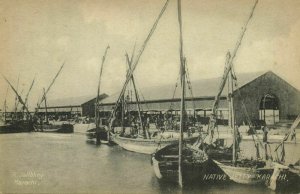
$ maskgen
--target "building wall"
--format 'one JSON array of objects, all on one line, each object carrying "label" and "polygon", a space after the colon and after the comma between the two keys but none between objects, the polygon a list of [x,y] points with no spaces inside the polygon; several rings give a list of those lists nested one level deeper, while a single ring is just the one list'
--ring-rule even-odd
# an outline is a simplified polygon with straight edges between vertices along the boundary
[{"label": "building wall", "polygon": [[96,98],[93,99],[81,105],[82,109],[82,115],[85,116],[94,117],[95,115],[95,106]]},{"label": "building wall", "polygon": [[[268,72],[242,87],[239,90],[234,92],[234,104],[236,116],[237,123],[240,124],[247,121],[247,115],[248,114],[251,120],[259,120],[259,113],[260,103],[264,96],[268,94],[274,95],[278,98],[279,102],[279,120],[291,119],[300,113],[300,92],[294,88],[289,84],[273,73],[272,72]],[[246,106],[247,113],[245,113],[245,108]]]},{"label": "building wall", "polygon": [[[66,112],[74,114],[76,113],[80,113],[80,115],[82,110],[81,106],[63,106],[59,107],[47,107],[47,111],[49,113],[66,113]],[[38,109],[39,110],[37,111],[42,113],[46,111],[46,109],[44,107],[40,107],[42,108]]]},{"label": "building wall", "polygon": [[[140,104],[141,110],[145,111],[154,110],[164,111],[172,109],[175,110],[180,110],[180,99],[169,99],[167,100],[162,100],[152,101],[140,102]],[[186,101],[186,109],[211,109],[214,101],[213,99],[215,99],[212,97],[208,98],[195,99],[193,100],[190,99]],[[101,104],[99,108],[100,111],[110,111],[114,108],[114,104]],[[220,102],[220,108],[223,109],[228,107],[228,104],[226,98],[222,97],[222,99]],[[131,103],[127,105],[130,110],[134,110],[137,111],[137,106],[135,102]]]},{"label": "building wall", "polygon": [[[82,114],[81,106],[63,106],[61,107],[47,107],[47,113],[48,117],[53,117],[51,118],[57,119],[61,117],[68,119],[72,118],[77,115],[79,116],[83,115]],[[43,108],[38,109],[38,115],[41,116],[45,116],[46,114],[46,109],[42,107]]]},{"label": "building wall", "polygon": [[[275,74],[271,72],[268,72],[248,83],[233,93],[235,113],[237,124],[247,123],[247,119],[248,115],[252,122],[260,119],[259,116],[260,103],[266,94],[270,94],[276,96],[279,102],[279,120],[291,120],[300,113],[300,92]],[[180,110],[180,99],[167,99],[165,100],[160,100],[141,102],[141,108],[143,111],[152,110],[165,111],[169,109]],[[206,118],[211,113],[207,110],[211,109],[214,101],[214,97],[195,97],[194,101],[188,100],[186,104],[186,109],[201,109],[206,110]],[[92,102],[88,102],[85,108],[83,107],[84,114],[90,113],[90,115],[94,115],[94,108],[93,110],[94,101]],[[114,105],[113,103],[109,104],[101,104],[98,111],[109,112],[113,109]],[[228,109],[228,100],[223,96],[219,106],[220,109],[224,110],[225,114]],[[137,110],[136,104],[129,104],[129,110]]]},{"label": "building wall", "polygon": [[[96,98],[94,98],[86,102],[81,105],[82,109],[82,116],[96,117],[95,116],[95,108]],[[100,103],[101,103],[101,99],[102,100],[109,96],[108,95],[104,93],[100,95],[99,98]]]}]

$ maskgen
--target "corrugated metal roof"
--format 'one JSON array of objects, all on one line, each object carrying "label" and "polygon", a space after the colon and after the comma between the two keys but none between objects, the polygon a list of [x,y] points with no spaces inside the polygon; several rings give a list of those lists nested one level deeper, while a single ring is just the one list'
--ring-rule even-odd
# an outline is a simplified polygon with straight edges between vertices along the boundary
[{"label": "corrugated metal roof", "polygon": [[[140,104],[140,107],[142,111],[147,111],[151,110],[160,111],[170,110],[172,107],[172,110],[180,110],[180,106],[181,102],[180,101],[176,101],[171,104],[171,102],[167,102],[161,103],[157,102],[153,103],[146,103]],[[209,110],[212,108],[214,101],[215,100],[196,100],[192,101],[187,101],[185,105],[186,107],[186,109],[192,110],[195,108],[201,110],[199,109],[205,110]],[[219,104],[219,110],[222,109],[226,109],[228,108],[228,104],[227,100],[221,100]],[[113,109],[113,105],[106,105],[100,107],[101,112],[102,111],[110,111]],[[133,103],[134,104],[128,104],[127,106],[129,110],[133,110],[137,111],[137,105]]]},{"label": "corrugated metal roof", "polygon": [[[95,98],[95,94],[94,96],[87,96],[73,97],[57,99],[50,100],[52,99],[47,100],[47,106],[50,107],[70,106],[82,106],[80,105]],[[44,107],[42,103],[41,109],[43,107]],[[101,96],[104,94],[99,95]]]},{"label": "corrugated metal roof", "polygon": [[[192,89],[194,98],[201,97],[214,97],[219,89],[219,85],[221,81],[221,76],[216,78],[206,79],[191,81]],[[152,87],[142,88],[139,89],[142,95],[140,93],[140,100],[143,101],[163,100],[172,99],[175,87],[175,83],[171,85],[164,85],[156,87]],[[238,80],[239,88],[254,80],[268,72],[264,71],[265,72],[242,73],[236,75]],[[120,93],[116,93],[101,101],[102,104],[115,103]],[[179,82],[175,93],[174,98],[180,98],[180,84]],[[227,83],[224,88],[223,95],[227,90]],[[191,97],[189,90],[187,90],[187,97]]]}]

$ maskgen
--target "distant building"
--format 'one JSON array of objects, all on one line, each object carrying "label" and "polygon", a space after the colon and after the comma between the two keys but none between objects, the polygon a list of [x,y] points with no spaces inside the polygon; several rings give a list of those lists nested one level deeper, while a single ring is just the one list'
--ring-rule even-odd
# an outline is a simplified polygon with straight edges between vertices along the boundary
[{"label": "distant building", "polygon": [[[284,80],[269,70],[268,72],[261,72],[237,74],[238,89],[234,90],[233,95],[234,107],[237,124],[247,123],[248,118],[253,122],[259,122],[264,121],[268,124],[274,124],[281,121],[294,119],[300,112],[300,92],[295,88]],[[193,96],[188,88],[186,92],[187,99],[186,106],[188,114],[194,115],[203,122],[207,122],[209,117],[216,93],[219,89],[221,78],[215,78],[192,81],[192,88]],[[141,107],[144,112],[149,112],[154,111],[162,113],[168,110],[173,110],[174,114],[179,114],[180,106],[180,83],[176,84],[179,85],[175,91],[175,85],[169,85],[146,88],[141,88],[142,95],[140,95]],[[219,120],[224,123],[228,123],[228,105],[227,94],[228,88],[226,84],[219,103],[218,116]],[[118,97],[118,93],[102,100],[99,109],[102,113],[109,113],[113,108]],[[128,109],[132,111],[137,111],[137,107],[134,101],[128,100],[127,105]]]},{"label": "distant building", "polygon": [[[48,115],[66,115],[71,116],[73,115],[84,116],[86,111],[86,107],[84,105],[82,108],[82,104],[84,104],[87,102],[95,101],[95,96],[82,96],[80,97],[74,97],[51,100],[47,101],[47,109]],[[44,104],[42,104],[38,111],[40,114],[44,114],[46,110]],[[107,97],[107,94],[101,94],[100,96],[100,100],[104,99],[103,98]]]},{"label": "distant building", "polygon": [[[95,115],[95,109],[96,97],[93,98],[88,101],[81,104],[82,111],[82,115],[85,116],[94,117]],[[107,97],[108,97],[108,95],[104,93],[99,96],[99,102],[100,102]]]}]

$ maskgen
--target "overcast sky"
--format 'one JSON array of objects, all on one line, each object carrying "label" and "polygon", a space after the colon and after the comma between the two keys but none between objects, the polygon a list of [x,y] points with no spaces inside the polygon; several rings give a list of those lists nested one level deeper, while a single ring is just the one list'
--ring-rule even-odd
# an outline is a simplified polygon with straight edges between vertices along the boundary
[{"label": "overcast sky", "polygon": [[[0,0],[0,71],[16,86],[19,73],[20,79],[19,91],[25,96],[33,78],[37,78],[29,99],[29,104],[32,109],[42,95],[43,87],[47,88],[61,65],[65,60],[66,65],[48,95],[48,99],[55,99],[67,97],[95,95],[97,90],[97,82],[102,56],[107,45],[111,47],[107,55],[103,73],[101,91],[110,94],[119,91],[125,78],[126,65],[125,60],[125,51],[131,53],[134,46],[139,50],[153,23],[166,0],[95,0],[91,1],[75,0],[25,0],[21,1],[7,0]],[[260,0],[248,28],[234,64],[237,72],[250,72],[270,70],[277,74],[300,90],[300,0]],[[222,76],[226,52],[232,51],[240,34],[241,30],[249,15],[255,0],[182,0],[182,10],[184,51],[187,61],[191,81],[206,78]],[[135,72],[136,79],[139,87],[153,86],[163,84],[175,83],[178,75],[179,67],[179,46],[176,1],[171,0],[146,49]],[[0,109],[2,109],[7,86],[5,80],[0,78]],[[7,98],[9,108],[13,107],[13,92],[9,90]]]}]

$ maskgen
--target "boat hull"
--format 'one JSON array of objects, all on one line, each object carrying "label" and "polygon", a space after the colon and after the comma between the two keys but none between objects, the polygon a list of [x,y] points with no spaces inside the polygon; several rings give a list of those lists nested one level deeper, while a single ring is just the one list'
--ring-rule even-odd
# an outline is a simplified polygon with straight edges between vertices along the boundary
[{"label": "boat hull", "polygon": [[[119,145],[121,147],[129,151],[146,154],[152,154],[158,150],[167,146],[178,142],[178,138],[163,139],[159,139],[155,138],[151,139],[147,139],[135,138],[137,139],[132,138],[120,137],[120,136],[116,134],[112,134],[111,137],[112,141]],[[193,137],[185,139],[187,141],[192,141],[197,139],[197,137]]]},{"label": "boat hull", "polygon": [[216,161],[214,161],[226,174],[233,181],[237,183],[244,184],[252,185],[259,184],[263,184],[267,181],[268,181],[271,176],[273,172],[273,168],[258,168],[244,167],[234,166],[226,164]]},{"label": "boat hull", "polygon": [[[98,132],[99,137],[101,145],[102,144],[109,144],[112,142],[109,140],[109,136],[108,133],[104,128],[100,128],[100,130]],[[88,141],[93,142],[95,142],[96,144],[97,139],[96,128],[91,128],[93,129],[89,129],[86,133],[86,134]]]},{"label": "boat hull", "polygon": [[[201,150],[188,147],[183,148],[182,162],[182,180],[185,185],[189,184],[198,183],[214,183],[228,181],[228,177],[224,173],[209,157],[208,155]],[[178,144],[174,144],[164,148],[153,154],[152,159],[152,163],[155,175],[159,179],[166,181],[174,182],[178,182]]]},{"label": "boat hull", "polygon": [[[173,182],[177,182],[178,180],[178,159],[177,161],[167,162],[162,162],[155,159],[155,157],[152,157],[153,167],[156,177],[160,179]],[[205,162],[198,164],[188,163],[184,162],[182,165],[182,178],[184,183],[201,182],[203,181],[203,178],[205,174],[205,170],[209,164],[209,163],[210,162],[206,161]]]},{"label": "boat hull", "polygon": [[0,127],[0,133],[14,133],[29,132],[34,131],[34,128],[32,122],[28,121],[15,121],[15,122],[1,126]]},{"label": "boat hull", "polygon": [[35,132],[36,131],[40,132],[57,133],[72,133],[74,132],[74,128],[72,124],[61,124],[57,125],[53,124],[45,124],[43,125],[34,125]]}]

